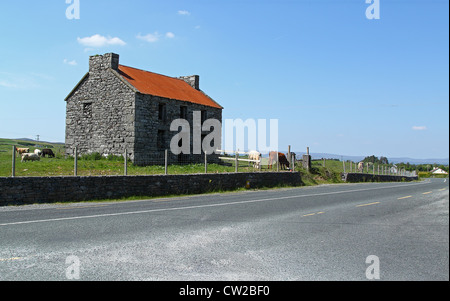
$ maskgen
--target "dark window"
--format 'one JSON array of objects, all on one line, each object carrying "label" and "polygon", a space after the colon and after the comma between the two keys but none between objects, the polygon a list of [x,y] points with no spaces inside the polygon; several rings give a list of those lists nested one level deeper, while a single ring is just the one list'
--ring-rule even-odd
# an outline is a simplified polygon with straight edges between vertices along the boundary
[{"label": "dark window", "polygon": [[165,132],[162,130],[158,130],[157,139],[157,148],[160,149],[165,149]]},{"label": "dark window", "polygon": [[187,120],[187,107],[185,106],[181,106],[180,109],[180,118],[183,119]]},{"label": "dark window", "polygon": [[159,120],[164,121],[166,120],[166,105],[164,104],[159,104],[158,111],[158,116]]},{"label": "dark window", "polygon": [[92,117],[92,103],[84,103],[83,106],[83,115],[84,117],[88,117],[88,118]]}]

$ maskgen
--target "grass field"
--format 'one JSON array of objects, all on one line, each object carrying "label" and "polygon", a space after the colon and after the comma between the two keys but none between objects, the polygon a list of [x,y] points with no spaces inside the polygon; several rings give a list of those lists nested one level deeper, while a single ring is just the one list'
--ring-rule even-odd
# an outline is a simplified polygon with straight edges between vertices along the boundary
[{"label": "grass field", "polygon": [[[56,158],[42,158],[37,162],[21,162],[21,157],[16,157],[15,175],[18,177],[37,177],[70,176],[74,176],[74,158],[65,156],[63,144],[57,144],[45,143],[40,145],[39,149],[50,148],[56,154]],[[303,182],[307,185],[314,185],[326,183],[338,183],[342,182],[340,173],[344,172],[344,165],[342,161],[332,160],[326,160],[324,165],[324,160],[313,160],[311,171],[306,171],[297,164],[295,170],[301,173]],[[124,164],[123,157],[103,158],[99,160],[95,160],[95,156],[82,156],[78,161],[77,170],[77,176],[113,176],[124,175]],[[34,141],[29,141],[9,139],[0,139],[0,177],[10,177],[12,174],[12,150],[14,145],[19,148],[30,148],[30,153],[36,149]],[[136,166],[129,162],[127,163],[127,175],[141,175],[164,174],[166,168],[160,165],[144,166]],[[204,164],[168,165],[168,174],[191,174],[204,173],[205,169]],[[235,172],[234,161],[228,161],[231,165],[208,164],[208,173],[214,173]],[[257,170],[250,166],[248,162],[240,162],[238,172],[253,172]],[[355,163],[351,162],[345,162],[345,172],[355,171]],[[263,165],[263,171],[267,171],[267,166]],[[373,174],[373,168],[371,167],[368,172]],[[375,166],[375,173],[378,174],[378,168]],[[267,162],[267,158],[263,158],[263,163]],[[272,170],[276,170],[275,166]]]},{"label": "grass field", "polygon": [[[16,177],[29,177],[74,176],[74,159],[71,157],[66,158],[64,151],[64,145],[58,144],[45,143],[40,145],[39,149],[46,148],[51,148],[56,155],[56,158],[42,158],[37,162],[21,162],[21,158],[16,155],[15,172]],[[99,160],[94,160],[92,156],[83,156],[78,160],[77,169],[77,176],[105,176],[124,175],[124,164],[123,157],[115,157],[111,159],[103,158]],[[30,148],[31,153],[36,149],[35,142],[9,139],[0,139],[0,177],[10,177],[12,174],[12,152],[14,144],[18,148]],[[147,166],[136,166],[129,162],[127,163],[127,175],[141,175],[164,174],[165,170],[164,166],[157,165]],[[204,164],[168,165],[168,174],[189,174],[204,173],[205,169]],[[208,173],[214,173],[235,172],[234,162],[230,160],[231,166],[215,164],[208,164]],[[246,162],[239,162],[239,172],[252,172],[256,170]]]}]

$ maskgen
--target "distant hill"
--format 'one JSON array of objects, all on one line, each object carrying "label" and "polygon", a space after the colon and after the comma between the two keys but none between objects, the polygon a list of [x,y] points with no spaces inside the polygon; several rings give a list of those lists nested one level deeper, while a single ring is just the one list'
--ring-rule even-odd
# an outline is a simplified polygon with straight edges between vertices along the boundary
[{"label": "distant hill", "polygon": [[48,144],[59,145],[63,145],[66,143],[60,142],[56,142],[42,141],[38,141],[28,138],[18,138],[16,139],[12,139],[10,140],[27,141],[31,143],[40,144]]},{"label": "distant hill", "polygon": [[[443,165],[449,165],[449,158],[443,159],[438,159],[434,158],[428,159],[419,159],[404,157],[395,157],[391,158],[387,157],[390,163],[408,163],[417,165],[420,164]],[[359,162],[363,160],[366,156],[354,156],[342,155],[327,153],[311,153],[312,160],[316,160],[324,158],[327,159],[334,159],[347,161],[348,160],[355,162]],[[9,139],[0,139],[3,140],[8,140],[25,141],[30,143],[43,145],[44,144],[50,144],[56,146],[64,146],[64,142],[56,142],[38,141],[31,139],[27,138]],[[306,152],[298,152],[294,151],[298,156],[302,156]],[[287,151],[280,150],[280,152],[287,153]]]},{"label": "distant hill", "polygon": [[[443,159],[417,159],[405,157],[395,158],[391,158],[387,157],[390,163],[399,163],[422,164],[430,164],[445,165],[449,165],[449,158]],[[341,155],[325,153],[310,153],[312,159],[323,159],[321,158],[330,159],[335,159],[347,161],[348,160],[355,162],[359,162],[363,160],[366,156],[353,156]],[[300,153],[296,152],[297,155],[301,155],[305,154],[304,152]]]}]

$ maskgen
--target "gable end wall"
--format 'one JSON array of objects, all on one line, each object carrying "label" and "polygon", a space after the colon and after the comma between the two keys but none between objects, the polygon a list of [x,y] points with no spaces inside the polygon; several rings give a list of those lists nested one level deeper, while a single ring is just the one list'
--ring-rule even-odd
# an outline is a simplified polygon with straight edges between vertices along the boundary
[{"label": "gable end wall", "polygon": [[132,156],[134,147],[135,131],[135,97],[136,93],[116,77],[111,70],[106,69],[100,72],[91,72],[76,88],[68,98],[66,102],[66,153],[73,156],[75,146],[77,146],[79,154],[87,154],[95,152],[102,154],[122,155],[126,148]]}]

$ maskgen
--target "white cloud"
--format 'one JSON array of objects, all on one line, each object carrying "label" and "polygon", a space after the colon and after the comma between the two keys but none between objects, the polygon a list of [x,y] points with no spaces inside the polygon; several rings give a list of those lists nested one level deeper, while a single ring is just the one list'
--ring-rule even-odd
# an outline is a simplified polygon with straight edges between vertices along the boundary
[{"label": "white cloud", "polygon": [[190,15],[190,12],[185,10],[179,10],[178,13],[180,15]]},{"label": "white cloud", "polygon": [[68,59],[64,59],[63,63],[64,61],[64,65],[65,64],[73,66],[76,66],[77,64],[78,63],[74,60],[70,61]]},{"label": "white cloud", "polygon": [[19,87],[17,85],[7,81],[1,80],[0,81],[0,87],[11,88],[15,88]]},{"label": "white cloud", "polygon": [[425,126],[413,126],[412,129],[416,131],[420,131],[427,130],[427,127]]},{"label": "white cloud", "polygon": [[152,33],[154,34],[148,34],[144,36],[143,36],[140,34],[137,35],[137,38],[144,41],[148,42],[153,43],[158,41],[160,37],[160,34],[157,32]]},{"label": "white cloud", "polygon": [[88,47],[96,48],[100,48],[105,46],[114,45],[124,46],[127,44],[119,38],[117,37],[112,38],[110,37],[105,37],[98,34],[96,34],[90,37],[81,38],[77,38],[78,42],[82,45]]},{"label": "white cloud", "polygon": [[40,75],[32,73],[21,74],[17,74],[6,72],[0,72],[0,87],[4,88],[15,89],[33,89],[40,88],[42,84],[38,84],[43,80],[45,80],[44,75]]},{"label": "white cloud", "polygon": [[[158,42],[163,35],[159,34],[156,30],[154,33],[150,33],[146,35],[144,35],[138,34],[137,37],[139,39],[147,42],[152,43]],[[164,36],[167,38],[171,39],[175,37],[175,34],[171,32],[167,32]]]}]

